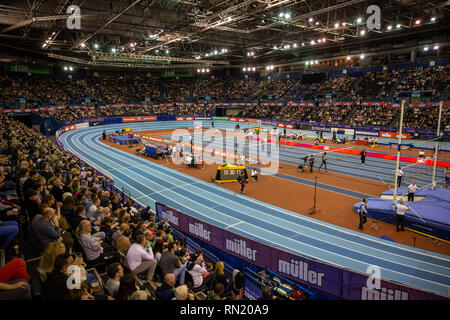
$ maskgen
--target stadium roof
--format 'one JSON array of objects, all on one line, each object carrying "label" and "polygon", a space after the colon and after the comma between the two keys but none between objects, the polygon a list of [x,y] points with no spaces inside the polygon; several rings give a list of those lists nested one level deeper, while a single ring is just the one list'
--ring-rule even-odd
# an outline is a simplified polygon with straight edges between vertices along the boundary
[{"label": "stadium roof", "polygon": [[[290,65],[309,60],[338,58],[363,53],[367,56],[393,52],[404,52],[421,46],[439,44],[441,49],[450,42],[449,33],[450,1],[396,0],[375,1],[353,0],[141,0],[26,0],[11,0],[0,3],[0,51],[30,57],[42,57],[59,61],[67,61],[84,65],[127,66],[134,65],[151,68],[197,68],[203,66],[218,68],[252,65],[262,66],[267,64]],[[380,21],[374,19],[376,12],[374,5],[380,8]],[[79,6],[79,11],[67,11],[70,5]],[[77,26],[76,14],[81,18]]]}]

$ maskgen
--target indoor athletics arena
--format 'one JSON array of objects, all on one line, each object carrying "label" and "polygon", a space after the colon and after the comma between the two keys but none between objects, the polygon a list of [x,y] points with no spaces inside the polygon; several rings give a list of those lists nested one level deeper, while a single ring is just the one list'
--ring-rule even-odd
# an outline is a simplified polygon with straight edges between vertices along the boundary
[{"label": "indoor athletics arena", "polygon": [[[181,317],[205,316],[218,320],[234,310],[198,309],[188,302],[217,300],[254,307],[243,311],[269,320],[262,306],[307,304],[312,301],[347,300],[448,300],[450,295],[450,5],[448,1],[280,0],[55,0],[1,1],[0,6],[0,253],[0,300],[145,300],[149,303],[168,303],[164,308]],[[188,300],[184,307],[171,300]]]}]

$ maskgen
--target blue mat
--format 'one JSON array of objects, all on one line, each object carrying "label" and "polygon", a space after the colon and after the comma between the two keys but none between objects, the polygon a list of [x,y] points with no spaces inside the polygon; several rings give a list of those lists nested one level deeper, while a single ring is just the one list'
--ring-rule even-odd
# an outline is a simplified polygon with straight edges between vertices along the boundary
[{"label": "blue mat", "polygon": [[[444,189],[438,189],[434,190],[426,189],[417,191],[415,196],[421,196],[425,198],[415,202],[407,202],[412,209],[421,216],[425,223],[411,211],[406,211],[405,220],[405,227],[450,241],[450,190]],[[392,208],[392,200],[388,199],[372,198],[368,198],[368,217],[393,224],[395,224],[395,212]],[[362,202],[359,202],[354,205],[354,212],[356,213]],[[392,195],[392,189],[382,194],[388,195]],[[402,193],[402,188],[400,188],[398,193]]]}]

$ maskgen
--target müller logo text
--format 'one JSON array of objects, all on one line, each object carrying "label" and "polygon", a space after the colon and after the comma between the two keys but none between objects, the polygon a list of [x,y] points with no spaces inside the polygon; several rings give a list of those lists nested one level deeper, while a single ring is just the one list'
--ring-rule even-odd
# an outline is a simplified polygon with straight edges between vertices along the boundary
[{"label": "m\u00fcller logo text", "polygon": [[161,214],[163,219],[167,220],[170,224],[173,224],[177,226],[179,225],[178,222],[179,218],[172,214],[174,213],[171,211],[165,212],[167,211],[163,211]]},{"label": "m\u00fcller logo text", "polygon": [[309,269],[309,263],[292,259],[290,261],[278,260],[278,272],[284,274],[297,278],[301,280],[317,286],[321,288],[323,284],[323,280],[325,277],[325,273],[322,273]]},{"label": "m\u00fcller logo text", "polygon": [[188,225],[190,233],[198,236],[203,239],[208,241],[209,243],[210,239],[211,231],[205,229],[202,223],[195,223],[193,224],[189,223]]}]

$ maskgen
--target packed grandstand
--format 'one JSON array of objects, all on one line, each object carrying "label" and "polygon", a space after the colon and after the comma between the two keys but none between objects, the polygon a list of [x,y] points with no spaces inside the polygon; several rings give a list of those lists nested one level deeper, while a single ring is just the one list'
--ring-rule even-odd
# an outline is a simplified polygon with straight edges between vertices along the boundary
[{"label": "packed grandstand", "polygon": [[[42,0],[29,12],[14,1],[14,23],[0,19],[0,36],[9,41],[0,48],[0,84],[0,300],[265,300],[298,300],[363,298],[407,300],[408,296],[401,288],[411,289],[410,297],[449,298],[403,283],[368,293],[363,282],[361,292],[340,289],[340,296],[310,285],[320,283],[325,274],[308,269],[308,263],[287,258],[278,263],[290,278],[251,264],[247,258],[238,269],[233,264],[250,250],[237,240],[229,246],[236,255],[229,258],[214,247],[203,247],[195,239],[175,228],[170,215],[165,217],[154,207],[142,205],[100,169],[62,145],[58,138],[73,125],[80,124],[80,129],[118,123],[149,116],[154,120],[204,120],[213,128],[215,119],[248,122],[245,129],[283,131],[277,138],[304,137],[300,130],[314,136],[314,147],[332,141],[360,143],[376,148],[375,136],[386,140],[385,147],[395,145],[401,118],[403,133],[427,150],[427,162],[438,152],[437,142],[448,144],[450,133],[450,56],[444,43],[434,45],[405,47],[403,52],[374,52],[370,63],[355,39],[361,34],[361,22],[335,23],[324,27],[318,18],[322,14],[359,4],[364,1],[332,1],[321,7],[318,1],[308,1],[310,8],[303,7],[303,1],[266,1],[179,1],[173,4],[159,0],[161,17],[178,7],[181,16],[196,16],[188,25],[204,30],[182,34],[179,21],[173,29],[160,21],[145,29],[144,40],[105,40],[99,48],[100,39],[93,36],[105,28],[111,36],[119,32],[107,27],[122,15],[132,26],[135,16],[129,17],[124,9],[110,20],[99,16],[96,27],[91,17],[91,36],[66,46],[74,39],[63,33],[64,41],[56,42],[55,22],[39,31],[18,20],[37,18]],[[46,33],[36,57],[16,60],[15,39],[28,38],[31,31]],[[318,34],[327,34],[331,39],[321,38],[320,42],[339,46],[343,38],[355,45],[338,56],[318,51],[321,62],[303,61],[306,57],[312,56]],[[263,44],[257,36],[233,42],[234,36],[222,38],[220,32],[253,35],[267,28],[269,41],[283,37],[283,48],[308,47],[303,55],[291,55],[278,44]],[[199,53],[204,47],[188,48],[181,43],[209,31],[214,54]],[[233,43],[234,51],[230,58],[217,57],[217,42]],[[290,29],[275,29],[291,24],[309,33],[301,41],[289,37],[297,33]],[[137,16],[154,5],[156,1],[144,1],[131,11]],[[47,16],[62,14],[68,4],[66,0],[61,7],[43,8]],[[410,25],[396,23],[396,29],[409,30],[426,23],[418,18]],[[285,6],[300,15],[301,19],[292,21],[284,11]],[[103,7],[103,1],[93,1],[101,13],[115,11]],[[240,129],[238,124],[232,123],[215,130]],[[440,25],[429,32],[444,33],[449,27]],[[191,234],[200,235],[204,230],[196,224]],[[115,136],[132,134],[115,127]],[[24,43],[24,52],[30,53],[37,49]],[[247,40],[254,44],[248,51],[241,46]],[[395,4],[389,4],[382,12],[394,12]],[[121,30],[121,37],[141,25],[141,21],[130,30]],[[366,193],[349,190],[354,199]],[[385,169],[381,163],[370,178]],[[319,154],[316,161],[321,158],[327,172],[325,155]],[[190,45],[204,42],[205,38],[196,38]],[[165,127],[146,128],[142,130],[169,130]],[[448,270],[444,280],[439,286],[448,285]],[[103,130],[103,143],[111,142]],[[261,50],[254,61],[252,50]],[[135,58],[136,47],[144,56]],[[207,17],[212,20],[197,20],[197,15]],[[230,14],[226,20],[213,22],[213,17],[222,19]],[[124,1],[131,8],[138,2]],[[314,183],[314,211],[316,204],[316,187]],[[376,38],[373,48],[382,47]],[[151,60],[151,72],[144,64]],[[360,159],[364,167],[365,148]],[[233,29],[220,25],[234,23]],[[274,69],[273,62],[278,60],[281,64]],[[159,142],[170,138],[161,134]],[[433,28],[436,18],[427,23]],[[68,56],[54,54],[60,50]],[[303,279],[299,267],[307,274]],[[0,12],[9,8],[0,5]],[[101,138],[97,131],[93,139]],[[393,171],[398,175],[398,163]],[[94,9],[82,7],[83,12]],[[44,51],[53,46],[58,49]]]}]

